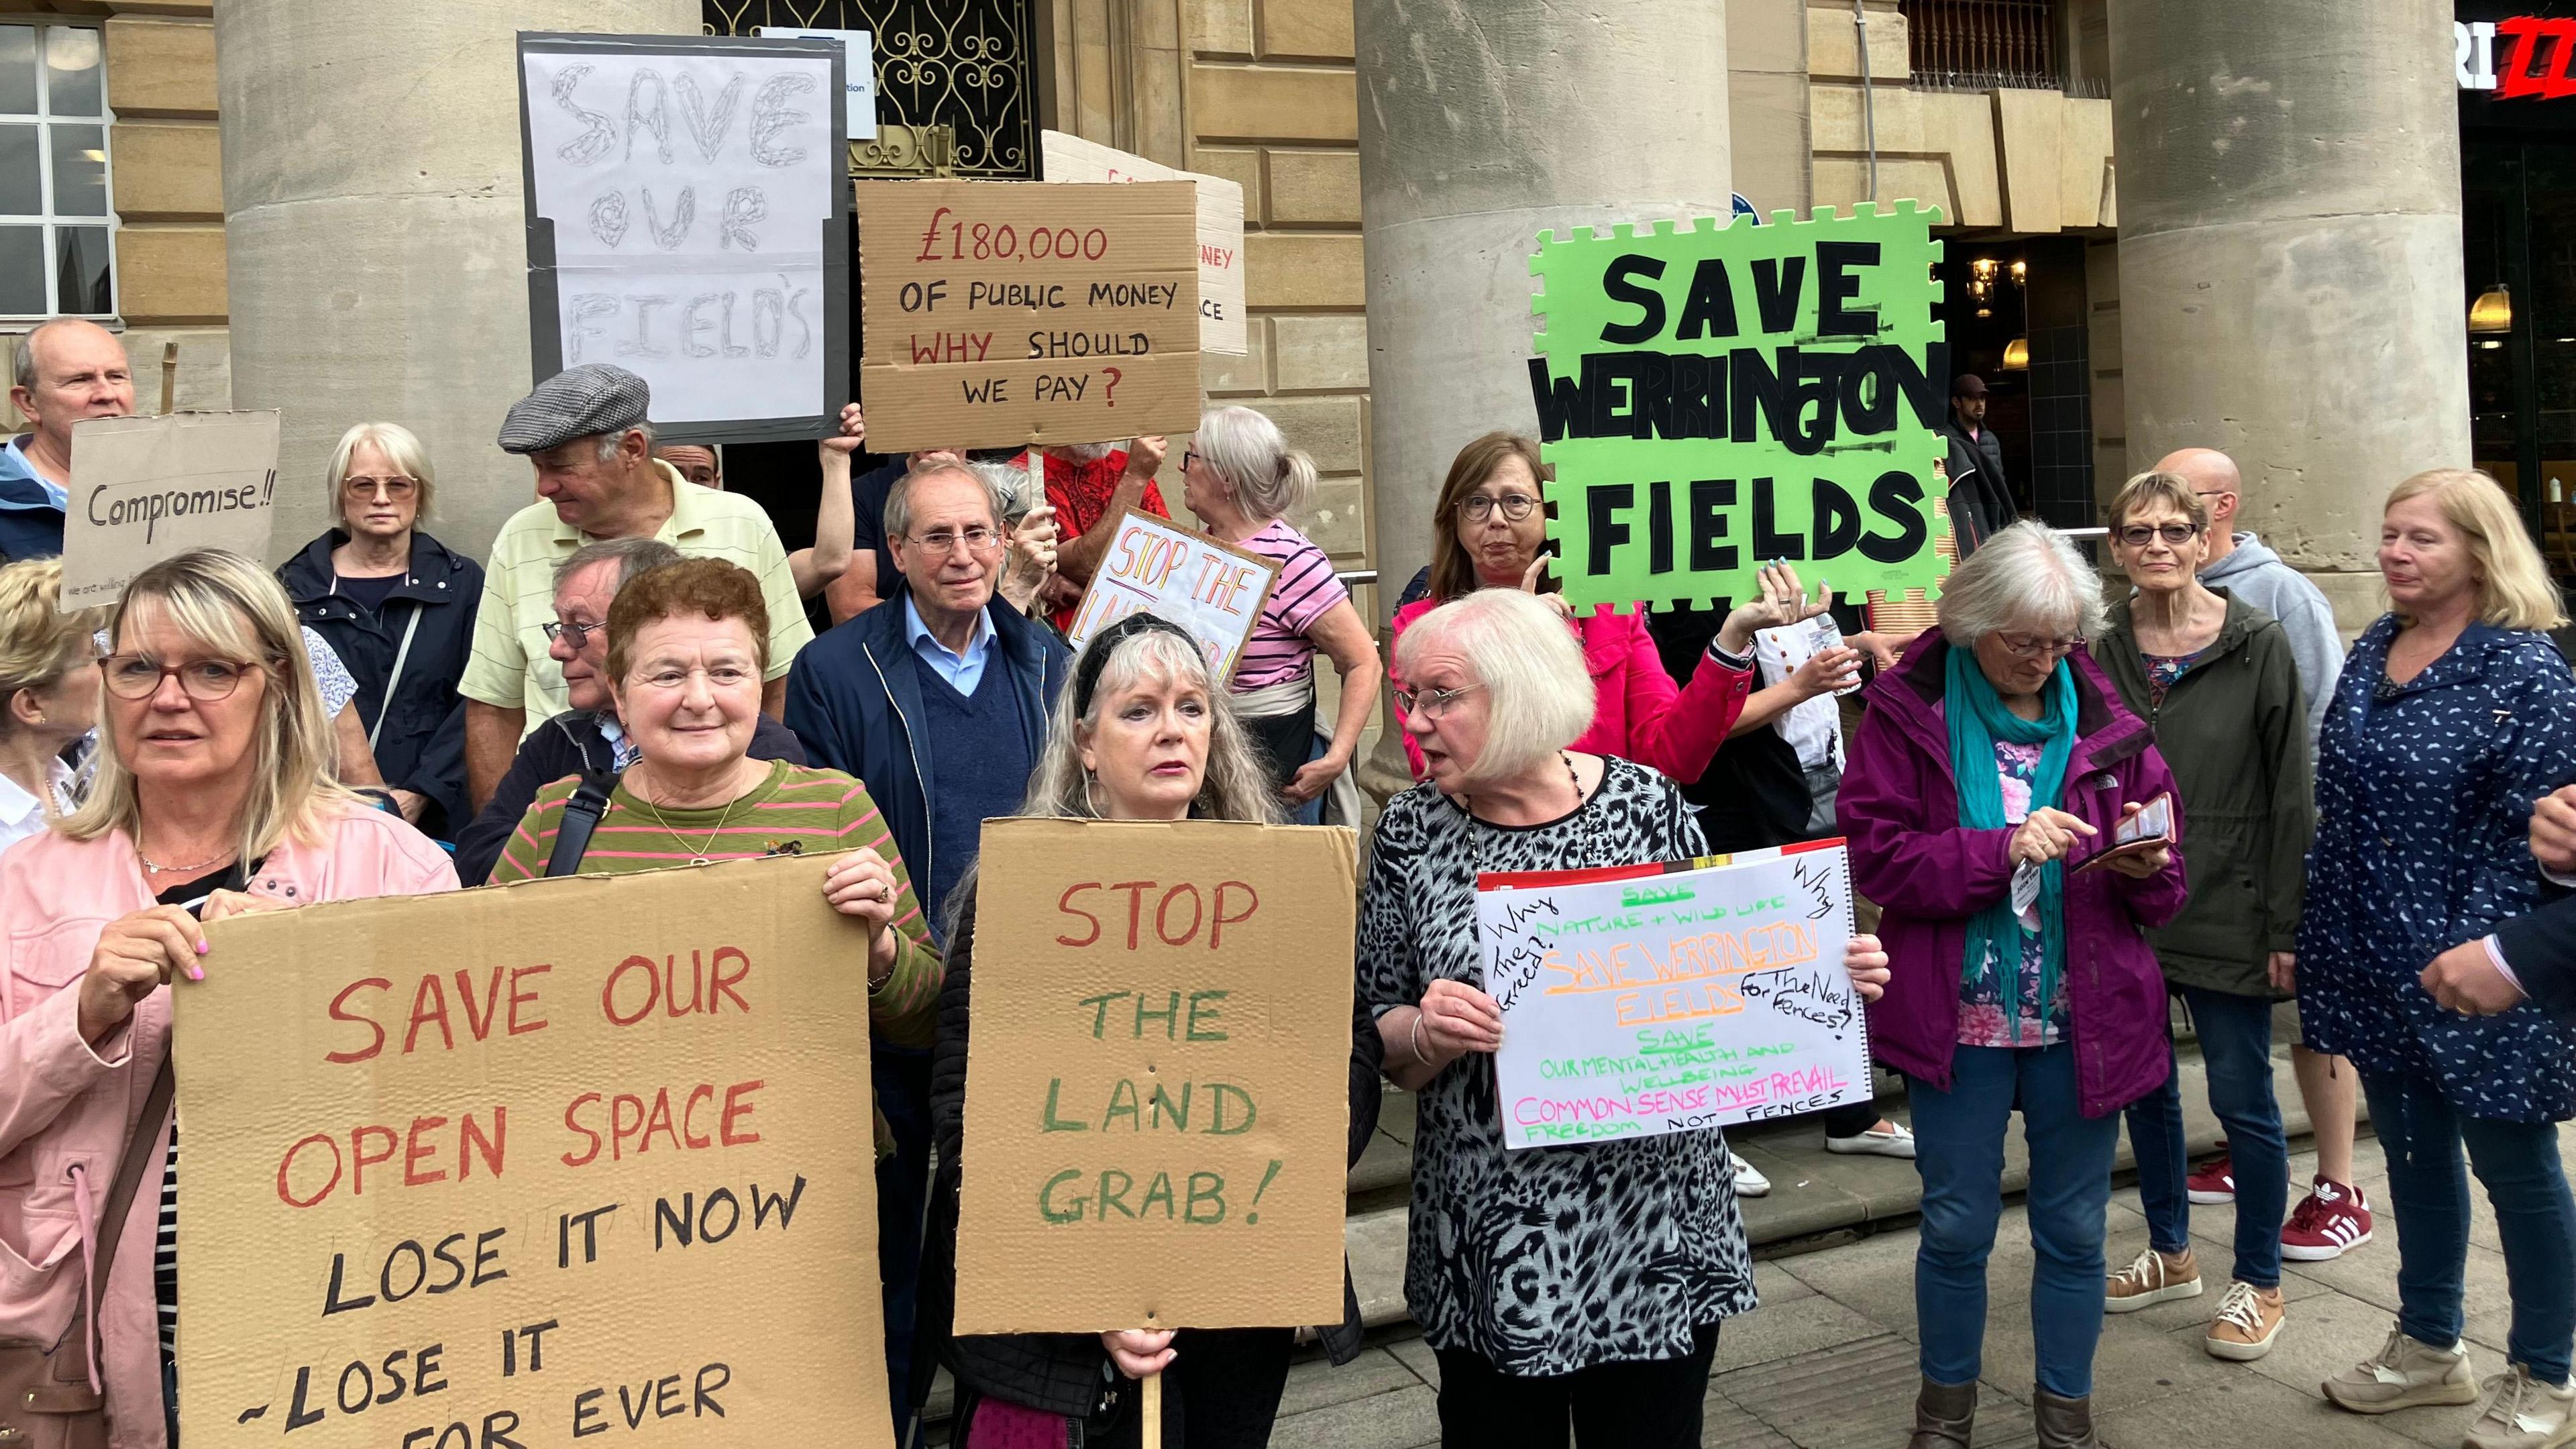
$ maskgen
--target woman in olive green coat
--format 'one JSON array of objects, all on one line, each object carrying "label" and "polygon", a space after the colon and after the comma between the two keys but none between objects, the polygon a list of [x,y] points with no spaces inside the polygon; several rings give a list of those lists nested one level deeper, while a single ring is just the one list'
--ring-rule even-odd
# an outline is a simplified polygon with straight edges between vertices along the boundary
[{"label": "woman in olive green coat", "polygon": [[[2153,471],[2131,479],[2113,500],[2109,518],[2113,555],[2137,591],[2112,609],[2109,631],[2091,649],[2132,710],[2147,721],[2177,780],[2191,897],[2180,916],[2149,934],[2170,986],[2190,1013],[2205,1063],[2210,1105],[2226,1128],[2235,1181],[2211,1186],[2207,1200],[2236,1199],[2235,1269],[2203,1342],[2212,1355],[2241,1362],[2267,1354],[2285,1319],[2279,1279],[2288,1165],[2284,1129],[2272,1087],[2271,1026],[2274,1003],[2288,996],[2303,891],[2304,857],[2313,832],[2312,767],[2303,700],[2288,636],[2271,615],[2197,582],[2208,513],[2187,480]],[[2151,1236],[2148,1247],[2106,1285],[2106,1309],[2119,1313],[2204,1291],[2189,1245],[2185,1151],[2178,1080],[2170,1075],[2163,1087],[2126,1109]]]}]

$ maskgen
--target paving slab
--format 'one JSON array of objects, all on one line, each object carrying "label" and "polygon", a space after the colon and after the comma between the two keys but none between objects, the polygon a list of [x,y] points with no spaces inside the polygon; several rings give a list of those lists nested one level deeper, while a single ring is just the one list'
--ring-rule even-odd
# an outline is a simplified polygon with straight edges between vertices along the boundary
[{"label": "paving slab", "polygon": [[1381,1347],[1370,1347],[1350,1364],[1336,1368],[1318,1348],[1302,1351],[1290,1371],[1278,1413],[1283,1419],[1344,1403],[1418,1386],[1422,1382],[1402,1361]]},{"label": "paving slab", "polygon": [[1440,1440],[1435,1391],[1418,1383],[1411,1387],[1339,1403],[1281,1419],[1275,1423],[1270,1442],[1272,1449],[1422,1449]]}]

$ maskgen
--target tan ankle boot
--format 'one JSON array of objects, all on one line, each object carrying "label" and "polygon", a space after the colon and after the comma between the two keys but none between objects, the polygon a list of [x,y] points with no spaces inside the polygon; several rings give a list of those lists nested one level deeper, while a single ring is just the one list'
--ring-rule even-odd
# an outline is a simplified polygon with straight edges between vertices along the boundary
[{"label": "tan ankle boot", "polygon": [[2034,1398],[2038,1449],[2099,1449],[2091,1421],[2089,1397],[2068,1398],[2035,1389]]},{"label": "tan ankle boot", "polygon": [[1979,1388],[1975,1381],[1955,1386],[1940,1385],[1926,1378],[1922,1380],[1916,1407],[1915,1426],[1906,1449],[1969,1449]]}]

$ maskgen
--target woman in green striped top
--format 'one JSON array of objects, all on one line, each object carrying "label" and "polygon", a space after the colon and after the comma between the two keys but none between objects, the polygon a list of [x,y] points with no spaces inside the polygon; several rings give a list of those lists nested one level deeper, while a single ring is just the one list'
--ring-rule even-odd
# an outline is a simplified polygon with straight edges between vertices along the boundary
[{"label": "woman in green striped top", "polygon": [[[749,572],[724,560],[699,558],[646,571],[620,589],[607,618],[610,688],[639,759],[623,773],[581,859],[583,873],[624,873],[780,854],[836,855],[824,881],[827,900],[867,926],[871,1028],[887,1043],[930,1047],[943,968],[922,909],[882,816],[863,785],[847,773],[746,758],[761,701],[770,625],[758,582]],[[565,778],[540,789],[490,876],[495,885],[543,876],[577,778]],[[875,1124],[881,1156],[891,1144],[881,1115]]]}]

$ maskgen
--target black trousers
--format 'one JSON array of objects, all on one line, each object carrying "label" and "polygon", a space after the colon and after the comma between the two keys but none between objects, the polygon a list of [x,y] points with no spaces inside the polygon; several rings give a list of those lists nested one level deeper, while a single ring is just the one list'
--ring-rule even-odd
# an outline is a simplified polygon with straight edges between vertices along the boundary
[{"label": "black trousers", "polygon": [[1240,721],[1251,741],[1271,768],[1275,785],[1284,787],[1307,762],[1311,749],[1316,719],[1315,703],[1310,699],[1304,707],[1287,715],[1265,718],[1245,718]]},{"label": "black trousers", "polygon": [[1438,1402],[1444,1449],[1567,1449],[1569,1438],[1583,1449],[1699,1449],[1704,1403],[1719,1329],[1713,1323],[1696,1331],[1692,1353],[1677,1359],[1602,1364],[1557,1377],[1517,1377],[1500,1372],[1486,1357],[1468,1350],[1437,1350],[1441,1379]]}]

